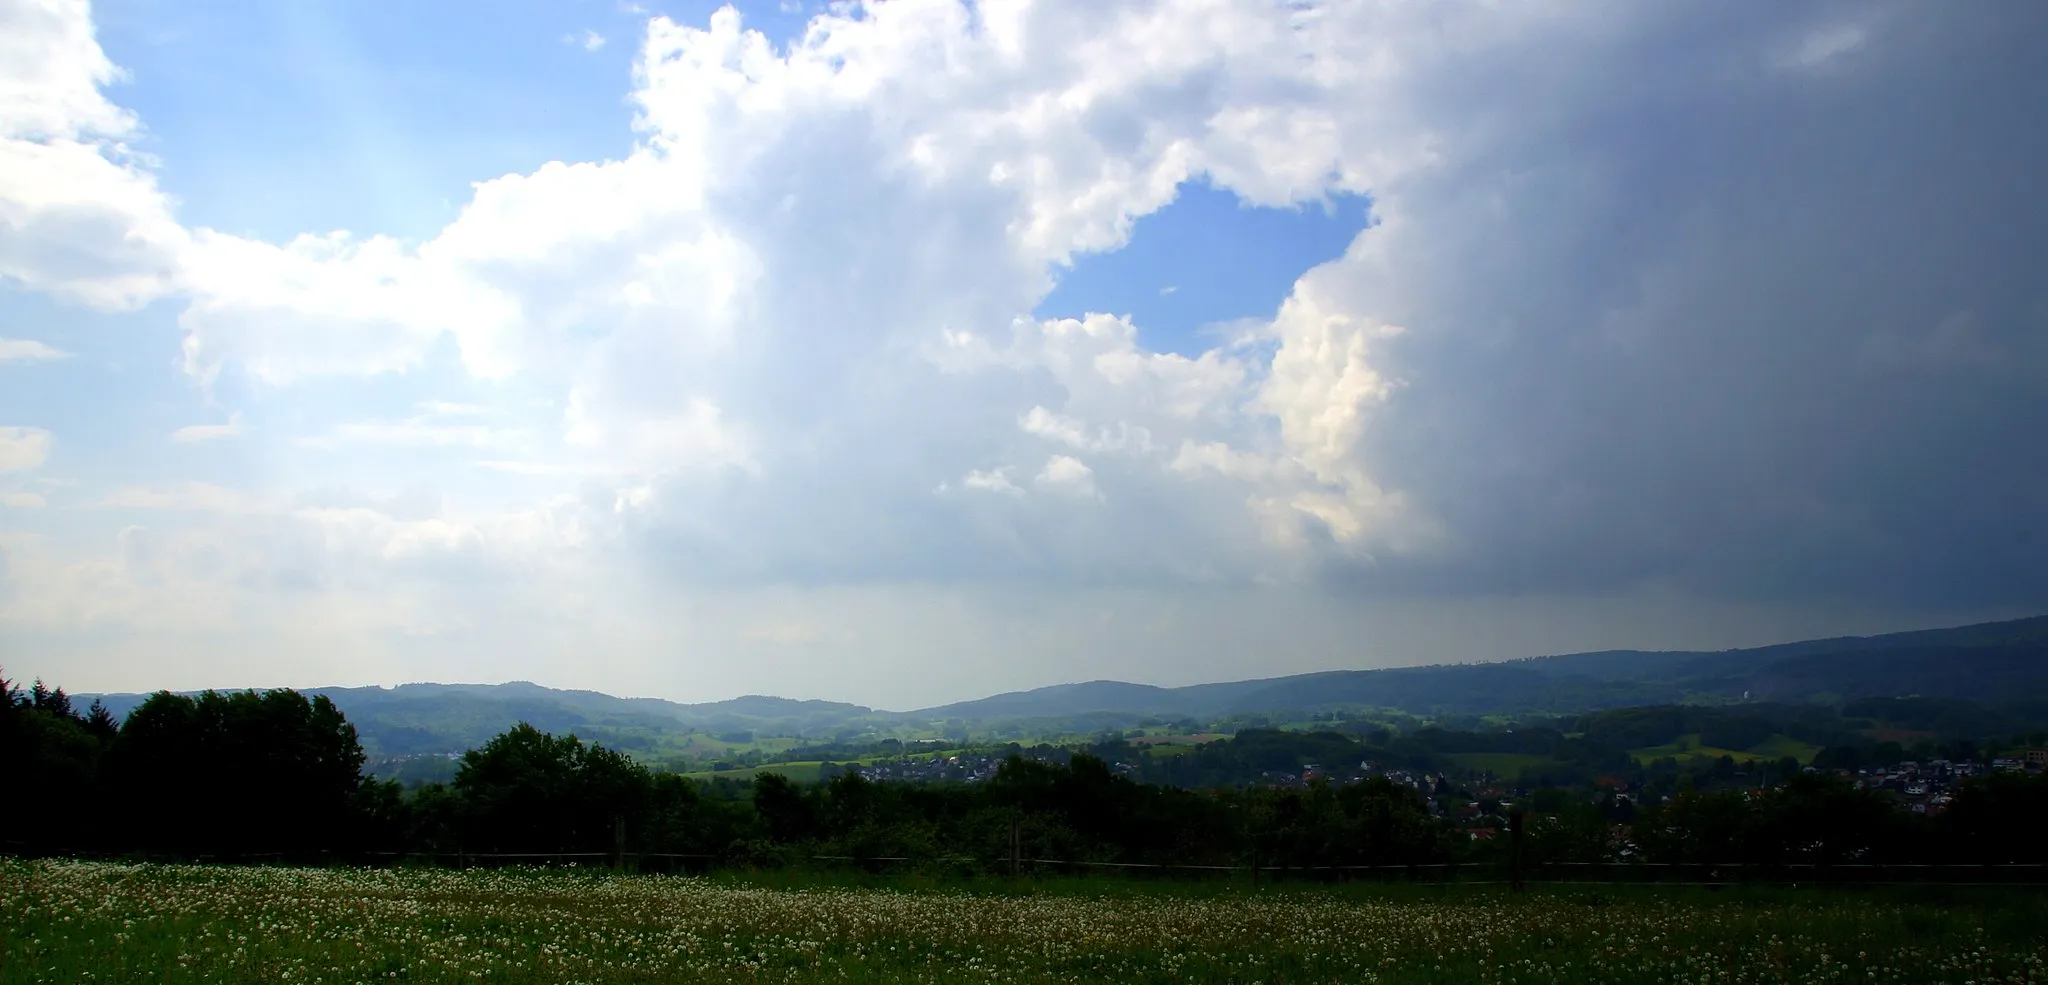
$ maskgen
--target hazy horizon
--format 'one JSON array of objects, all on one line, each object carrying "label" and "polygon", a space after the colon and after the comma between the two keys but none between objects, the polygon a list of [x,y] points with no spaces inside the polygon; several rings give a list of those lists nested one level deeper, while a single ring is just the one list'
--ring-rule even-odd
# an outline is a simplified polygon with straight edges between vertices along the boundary
[{"label": "hazy horizon", "polygon": [[[978,699],[1047,688],[1102,683],[1133,684],[1171,689],[1209,684],[1233,683],[1306,673],[1353,670],[1392,669],[1509,661],[1603,651],[1602,649],[1565,651],[1561,650],[1458,661],[1383,664],[1370,667],[1331,667],[1273,675],[1257,675],[1235,678],[1215,678],[1175,683],[1107,678],[1048,680],[995,691],[982,691],[956,696],[914,707],[887,707],[830,695],[796,695],[767,692],[749,692],[689,699],[653,694],[615,693],[568,683],[551,684],[527,679],[475,680],[414,680],[360,684],[276,683],[265,685],[242,684],[175,689],[187,692],[208,690],[231,691],[267,687],[288,687],[303,691],[337,688],[378,688],[389,691],[408,686],[489,687],[525,684],[554,690],[597,693],[629,700],[658,700],[687,705],[708,704],[760,697],[801,701],[814,700],[864,706],[875,712],[906,714]],[[1807,642],[1831,636],[1776,640],[1731,647],[1658,648],[1614,647],[1605,650],[1639,650],[1643,652],[1718,652],[1783,643]],[[150,693],[160,689],[145,691],[75,691],[84,698],[115,694],[131,696]],[[1956,628],[1945,625],[1908,627],[1891,632]],[[1865,637],[1883,633],[1838,634]]]},{"label": "hazy horizon", "polygon": [[1867,3],[1713,5],[985,0],[534,5],[0,0],[0,669],[81,692],[514,680],[695,703],[754,693],[906,710],[1069,681],[1191,683],[1607,649],[1716,649],[1982,622],[2048,612],[2048,279],[2048,129],[2048,6]]}]

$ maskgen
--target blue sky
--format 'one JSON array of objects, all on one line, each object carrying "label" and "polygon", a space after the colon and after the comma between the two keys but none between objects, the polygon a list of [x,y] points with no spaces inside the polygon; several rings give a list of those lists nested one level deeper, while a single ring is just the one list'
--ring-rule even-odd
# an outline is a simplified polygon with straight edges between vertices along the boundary
[{"label": "blue sky", "polygon": [[1041,317],[1077,317],[1091,311],[1126,313],[1140,326],[1140,341],[1149,349],[1195,355],[1218,344],[1240,320],[1270,320],[1302,272],[1339,257],[1367,223],[1370,203],[1364,196],[1338,195],[1328,201],[1289,208],[1254,207],[1229,192],[1198,180],[1182,186],[1174,202],[1136,221],[1127,243],[1114,252],[1085,255],[1058,276],[1057,285],[1033,312]]},{"label": "blue sky", "polygon": [[[97,7],[103,47],[130,75],[117,94],[148,123],[139,148],[164,159],[162,174],[187,223],[278,241],[309,230],[349,229],[423,240],[454,219],[477,179],[533,170],[545,162],[602,160],[630,153],[632,110],[624,96],[647,12],[701,22],[722,4],[519,3],[505,4],[308,3],[175,5],[117,0]],[[1339,256],[1365,223],[1367,202],[1355,194],[1280,209],[1249,206],[1229,191],[1195,178],[1172,204],[1139,219],[1127,245],[1111,253],[1081,257],[1034,313],[1073,317],[1092,311],[1130,313],[1143,325],[1148,347],[1192,353],[1207,347],[1199,330],[1216,323],[1271,316],[1302,271]],[[748,24],[784,45],[804,30],[804,16],[773,3],[736,5]]]},{"label": "blue sky", "polygon": [[2036,52],[2048,15],[1879,3],[1774,9],[1579,3],[1519,8],[910,0],[873,5],[238,3],[0,0],[0,272],[0,642],[8,671],[86,690],[519,679],[699,701],[758,691],[902,708],[1093,676],[1169,683],[1621,646],[1717,647],[2027,614],[2048,609],[2042,466],[2024,422],[2048,416],[2048,299],[2026,259],[2048,247],[2047,149],[2025,110],[2048,98]]},{"label": "blue sky", "polygon": [[[454,218],[475,180],[530,170],[550,160],[600,160],[629,152],[631,111],[624,98],[642,17],[604,3],[417,4],[368,2],[174,4],[118,1],[96,7],[103,46],[131,75],[117,94],[148,123],[147,149],[164,157],[166,181],[183,202],[187,222],[280,240],[308,230],[362,229],[424,239]],[[702,18],[716,5],[691,5],[678,10]],[[590,31],[606,40],[596,51],[581,43]]]},{"label": "blue sky", "polygon": [[[101,45],[127,76],[109,92],[144,121],[135,149],[159,158],[157,172],[183,223],[273,242],[335,229],[423,242],[456,218],[475,181],[534,170],[550,161],[603,161],[631,152],[633,111],[626,97],[646,19],[655,14],[701,23],[721,4],[445,4],[354,3],[173,5],[115,1],[94,7]],[[179,362],[174,308],[161,304],[121,319],[124,332],[30,294],[12,294],[0,302],[12,322],[50,325],[44,333],[81,357],[23,380],[11,411],[59,420],[96,450],[80,467],[117,467],[101,477],[226,484],[322,473],[330,453],[165,446],[163,422],[225,423],[230,415],[251,430],[290,431],[318,422],[318,406],[403,416],[424,401],[469,402],[477,395],[446,354],[423,374],[296,389],[286,398],[228,374],[208,387],[162,368]],[[1270,319],[1301,272],[1339,256],[1365,223],[1366,199],[1346,193],[1285,207],[1255,207],[1197,177],[1183,185],[1173,202],[1137,219],[1127,243],[1112,252],[1079,254],[1055,271],[1056,285],[1031,313],[1046,318],[1109,312],[1132,316],[1144,347],[1193,356],[1218,344],[1239,319]],[[747,24],[783,46],[804,30],[806,18],[778,4],[739,5]],[[99,394],[121,392],[118,414],[108,414]]]}]

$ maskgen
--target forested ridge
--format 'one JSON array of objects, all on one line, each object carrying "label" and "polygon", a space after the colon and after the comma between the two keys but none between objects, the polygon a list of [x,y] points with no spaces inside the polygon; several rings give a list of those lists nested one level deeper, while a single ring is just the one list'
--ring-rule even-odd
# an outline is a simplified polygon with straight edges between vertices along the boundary
[{"label": "forested ridge", "polygon": [[[683,771],[769,763],[777,750],[757,747],[756,737],[779,737],[810,746],[869,743],[886,738],[1030,742],[1049,737],[1077,738],[1163,719],[1236,729],[1327,715],[1426,720],[1447,727],[1496,719],[1578,715],[1654,705],[1827,705],[1904,695],[1994,708],[2020,696],[2048,695],[2048,616],[1871,637],[1816,640],[1721,652],[1618,651],[1533,657],[1503,662],[1324,672],[1268,679],[1166,687],[1110,681],[1057,685],[906,712],[885,711],[839,702],[752,696],[695,704],[550,688],[529,682],[313,688],[301,693],[327,697],[348,714],[372,763],[472,749],[519,721],[556,733],[569,732]],[[112,693],[100,696],[117,719],[149,695]]]},{"label": "forested ridge", "polygon": [[[328,698],[284,691],[152,695],[117,723],[101,706],[77,710],[61,690],[0,683],[0,746],[15,794],[0,815],[0,838],[9,850],[222,859],[368,860],[377,858],[572,853],[687,856],[711,864],[774,866],[821,855],[1003,870],[1009,857],[1126,864],[1316,866],[1405,865],[1496,860],[1502,840],[1481,840],[1432,813],[1425,791],[1380,775],[1352,783],[1196,788],[1135,780],[1098,755],[1012,756],[984,783],[877,783],[850,772],[811,786],[766,773],[749,783],[700,781],[651,769],[622,752],[521,724],[462,755],[453,782],[411,789],[366,777],[356,731]],[[2048,806],[2048,778],[2014,773],[1963,783],[1950,809],[1930,818],[1896,811],[1883,795],[1823,773],[1797,772],[1770,789],[1687,784],[1661,803],[1532,795],[1489,809],[1527,811],[1529,861],[1729,863],[2048,862],[2048,848],[2034,833]],[[1259,756],[1275,734],[1255,732],[1202,746],[1193,757]],[[1348,754],[1357,740],[1330,733],[1307,738]]]}]

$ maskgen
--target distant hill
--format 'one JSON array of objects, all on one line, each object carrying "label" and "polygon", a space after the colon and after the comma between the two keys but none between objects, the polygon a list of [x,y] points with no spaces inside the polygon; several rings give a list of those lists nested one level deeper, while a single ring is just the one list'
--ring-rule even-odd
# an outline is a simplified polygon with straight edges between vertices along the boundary
[{"label": "distant hill", "polygon": [[[1187,713],[1194,704],[1186,696],[1187,688],[1171,688],[1104,680],[1056,685],[1026,691],[1010,692],[980,699],[924,709],[910,714],[942,719],[968,719],[1065,717],[1103,711],[1162,715]],[[1233,687],[1239,685],[1211,685],[1221,687]]]},{"label": "distant hill", "polygon": [[[1563,713],[1681,702],[1843,702],[1863,698],[1919,696],[1995,703],[2048,698],[2048,616],[2011,621],[1868,637],[1847,637],[1724,651],[1607,651],[1534,657],[1503,662],[1329,672],[1171,688],[1115,681],[1061,684],[902,713],[879,711],[855,704],[754,695],[698,705],[549,688],[527,682],[308,689],[333,699],[357,726],[367,752],[378,758],[443,753],[471,748],[520,721],[645,754],[716,758],[724,748],[773,737],[818,741],[940,727],[1013,735],[1089,732],[1126,727],[1145,718],[1223,719],[1231,716],[1304,714],[1341,709],[1377,708],[1428,717]],[[124,716],[144,695],[102,695],[112,712]]]},{"label": "distant hill", "polygon": [[[864,706],[826,701],[806,701],[755,695],[708,703],[686,704],[651,698],[621,698],[593,691],[552,689],[524,681],[490,685],[417,683],[393,687],[325,687],[302,689],[305,694],[329,696],[356,726],[367,753],[378,758],[462,751],[477,746],[522,720],[544,730],[571,734],[636,751],[660,751],[688,733],[699,732],[712,736],[763,735],[828,737],[850,724],[876,718],[876,713]],[[118,717],[147,697],[139,694],[99,695]]]},{"label": "distant hill", "polygon": [[914,715],[973,721],[1022,718],[1046,720],[1120,712],[1133,716],[1183,716],[1203,718],[1368,706],[1422,715],[1566,712],[1673,702],[1753,700],[1806,701],[1913,695],[1986,700],[2048,695],[2048,615],[2012,621],[1866,637],[1845,637],[1725,651],[1608,651],[1535,657],[1503,662],[1317,673],[1259,680],[1165,688],[1106,681],[1054,686],[925,709]]}]

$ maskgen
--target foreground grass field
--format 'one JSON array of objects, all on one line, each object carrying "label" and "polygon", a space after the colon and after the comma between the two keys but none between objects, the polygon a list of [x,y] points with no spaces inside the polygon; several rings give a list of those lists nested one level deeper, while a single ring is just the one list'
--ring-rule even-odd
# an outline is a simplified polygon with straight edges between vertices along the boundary
[{"label": "foreground grass field", "polygon": [[1740,895],[1631,890],[1625,896],[1539,891],[1513,897],[1489,888],[1236,890],[1067,884],[1014,893],[759,885],[727,880],[501,870],[435,871],[133,866],[100,863],[0,860],[0,982],[1119,982],[1554,982],[1558,983],[1741,982],[2048,983],[2048,906],[2037,896],[1979,891],[1926,900],[1898,894],[1781,891]]}]

